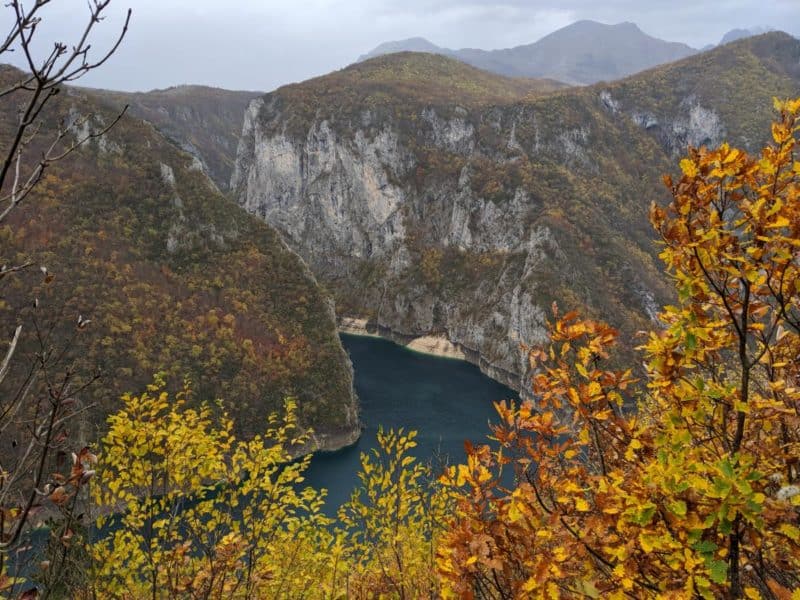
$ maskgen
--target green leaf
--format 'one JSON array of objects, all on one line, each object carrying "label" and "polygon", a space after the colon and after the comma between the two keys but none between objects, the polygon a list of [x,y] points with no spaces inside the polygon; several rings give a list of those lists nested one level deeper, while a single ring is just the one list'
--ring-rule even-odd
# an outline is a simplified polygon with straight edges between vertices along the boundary
[{"label": "green leaf", "polygon": [[731,478],[735,477],[735,472],[733,466],[727,458],[719,462],[719,466],[720,470],[726,477]]},{"label": "green leaf", "polygon": [[693,333],[687,332],[685,340],[685,345],[688,350],[695,350],[697,347],[697,338]]},{"label": "green leaf", "polygon": [[721,584],[726,582],[728,573],[728,567],[726,562],[718,560],[712,560],[708,565],[711,579],[716,583]]},{"label": "green leaf", "polygon": [[713,554],[717,550],[718,546],[713,542],[708,540],[704,540],[699,542],[692,545],[692,548],[696,551],[701,554]]},{"label": "green leaf", "polygon": [[655,513],[656,507],[654,504],[649,504],[644,506],[638,511],[633,520],[637,524],[643,526],[648,524],[652,519]]}]

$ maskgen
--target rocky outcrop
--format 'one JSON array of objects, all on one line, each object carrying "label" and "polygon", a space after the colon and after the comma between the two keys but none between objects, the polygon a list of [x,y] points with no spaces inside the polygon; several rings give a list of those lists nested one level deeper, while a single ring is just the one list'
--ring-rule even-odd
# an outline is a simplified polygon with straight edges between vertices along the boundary
[{"label": "rocky outcrop", "polygon": [[[626,114],[635,124],[657,138],[662,147],[673,157],[680,156],[688,146],[699,147],[705,145],[711,147],[718,145],[726,139],[727,132],[720,115],[714,108],[703,106],[694,94],[680,100],[677,109],[672,107],[658,112],[632,107]],[[623,112],[620,102],[616,100],[607,88],[599,93],[599,99],[603,106],[613,114],[618,115]]]},{"label": "rocky outcrop", "polygon": [[[605,319],[623,330],[624,351],[633,352],[635,332],[657,321],[657,308],[671,297],[660,270],[647,213],[650,202],[667,198],[660,175],[674,169],[675,159],[689,145],[716,144],[727,138],[747,144],[759,141],[749,135],[763,119],[769,121],[770,102],[749,101],[752,120],[736,120],[709,86],[730,85],[720,78],[708,79],[723,68],[743,78],[772,77],[789,87],[793,80],[775,73],[773,63],[754,56],[754,49],[733,46],[711,53],[616,83],[509,101],[445,98],[438,94],[412,96],[405,74],[422,72],[416,60],[441,61],[436,70],[439,79],[455,60],[427,55],[395,55],[359,64],[337,74],[279,90],[249,104],[230,188],[241,206],[275,226],[335,296],[339,316],[365,319],[369,330],[404,342],[423,337],[444,338],[491,376],[524,391],[530,370],[524,345],[545,342],[551,302]],[[399,73],[394,95],[390,86],[393,72]],[[418,89],[425,89],[426,81],[414,81]],[[793,53],[778,42],[784,55]],[[769,93],[782,91],[776,83]]]},{"label": "rocky outcrop", "polygon": [[[599,200],[592,189],[573,189],[605,169],[595,147],[600,128],[614,127],[616,136],[626,135],[597,109],[580,123],[567,125],[551,116],[549,104],[475,108],[425,106],[414,112],[415,129],[408,129],[405,118],[394,119],[378,111],[363,110],[359,120],[369,126],[345,127],[336,114],[324,109],[298,135],[287,125],[293,111],[279,92],[254,101],[247,111],[231,185],[241,206],[278,228],[335,295],[340,316],[365,318],[374,331],[404,343],[425,337],[443,338],[489,375],[517,389],[524,389],[529,365],[524,345],[544,342],[550,302],[571,303],[561,291],[575,290],[588,306],[627,305],[626,311],[641,316],[633,320],[625,313],[619,321],[642,323],[648,318],[645,302],[603,285],[594,290],[592,282],[604,270],[592,256],[582,264],[572,251],[580,238],[605,236],[605,250],[629,267],[620,272],[627,289],[643,290],[642,298],[664,297],[648,250],[629,256],[623,249],[631,242],[624,231],[611,231],[610,215],[601,217],[603,233],[591,234],[592,224],[583,211]],[[562,197],[548,187],[574,171],[581,176]],[[630,224],[621,219],[626,229],[643,229],[644,209]],[[577,107],[566,108],[571,120]]]}]

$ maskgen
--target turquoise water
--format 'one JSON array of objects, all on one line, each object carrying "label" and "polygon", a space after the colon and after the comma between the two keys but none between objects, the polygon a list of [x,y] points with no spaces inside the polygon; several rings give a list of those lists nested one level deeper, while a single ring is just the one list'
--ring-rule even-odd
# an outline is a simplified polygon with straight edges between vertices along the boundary
[{"label": "turquoise water", "polygon": [[484,443],[489,432],[488,421],[497,421],[492,402],[517,397],[514,391],[483,375],[476,366],[465,362],[416,353],[383,339],[342,335],[342,341],[352,360],[355,372],[355,385],[361,404],[361,418],[365,426],[361,439],[355,446],[336,452],[315,455],[307,475],[307,482],[317,488],[323,487],[329,490],[326,512],[333,513],[340,504],[347,500],[357,484],[361,453],[376,447],[376,435],[379,426],[418,431],[416,456],[423,460],[430,460],[436,465],[464,461],[464,440]]}]

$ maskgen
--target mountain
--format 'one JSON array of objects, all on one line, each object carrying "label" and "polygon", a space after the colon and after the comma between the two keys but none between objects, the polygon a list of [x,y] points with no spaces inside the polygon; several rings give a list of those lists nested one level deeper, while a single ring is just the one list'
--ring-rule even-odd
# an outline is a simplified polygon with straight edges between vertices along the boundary
[{"label": "mountain", "polygon": [[396,54],[375,58],[330,75],[279,89],[253,102],[248,110],[231,187],[239,204],[277,228],[335,296],[339,317],[367,320],[367,328],[402,341],[429,335],[447,339],[490,375],[519,389],[526,385],[529,365],[520,344],[542,342],[551,302],[600,316],[621,328],[632,352],[636,332],[650,325],[658,306],[672,297],[661,272],[647,215],[650,202],[668,197],[660,176],[673,170],[687,144],[717,144],[723,140],[755,150],[766,140],[772,115],[772,97],[796,95],[800,79],[800,43],[787,35],[775,33],[744,40],[609,84],[545,91],[523,91],[518,81],[471,70],[455,59],[429,54]]},{"label": "mountain", "polygon": [[[338,339],[332,303],[301,259],[289,249],[274,229],[247,214],[220,193],[200,167],[196,158],[180,149],[147,122],[127,114],[106,136],[93,141],[48,171],[35,194],[18,207],[0,229],[3,265],[29,261],[46,266],[55,279],[48,283],[27,275],[5,279],[0,315],[3,331],[10,331],[22,310],[25,326],[18,356],[33,356],[35,349],[33,318],[44,328],[55,327],[53,340],[72,338],[78,314],[92,323],[80,333],[70,353],[80,385],[99,368],[101,382],[81,394],[81,403],[99,405],[82,429],[88,439],[98,439],[91,428],[102,427],[106,415],[117,408],[121,393],[142,391],[156,372],[163,372],[172,390],[180,389],[185,377],[191,381],[195,401],[223,399],[242,435],[264,430],[268,413],[282,409],[285,397],[297,397],[302,425],[314,429],[317,446],[331,450],[353,442],[360,434],[350,361]],[[112,120],[117,108],[79,90],[69,89],[52,100],[51,114],[93,114],[89,122],[72,124],[70,137],[96,131]],[[17,116],[13,93],[0,103],[0,131],[9,131]],[[26,377],[22,358],[4,384],[11,387]],[[47,140],[58,124],[55,119],[46,122],[37,139]],[[19,72],[3,67],[0,81],[11,81]],[[30,307],[33,296],[39,298],[38,307]]]},{"label": "mountain", "polygon": [[474,49],[451,50],[439,47],[421,38],[382,44],[359,59],[369,58],[388,53],[404,51],[421,51],[449,56],[483,69],[506,76],[519,77],[548,78],[572,84],[589,84],[604,80],[614,80],[665,63],[672,62],[697,52],[685,44],[664,41],[645,34],[633,22],[610,25],[584,20],[555,31],[534,43],[507,49],[489,51]]},{"label": "mountain", "polygon": [[117,107],[129,105],[130,115],[151,123],[165,135],[176,142],[182,149],[196,157],[210,177],[222,190],[226,190],[232,173],[233,162],[240,134],[243,115],[250,101],[255,98],[261,96],[264,92],[234,91],[202,86],[183,85],[144,93],[130,93],[105,90],[84,89],[85,94]]},{"label": "mountain", "polygon": [[427,53],[448,55],[453,53],[453,51],[437,46],[424,38],[419,37],[409,38],[410,39],[386,42],[381,44],[366,54],[362,55],[358,58],[357,62],[362,62],[371,58],[388,54],[403,52],[427,52]]},{"label": "mountain", "polygon": [[767,26],[757,26],[759,27],[747,28],[737,28],[729,31],[724,35],[718,45],[723,45],[737,40],[755,36],[770,32],[775,30],[775,28]]}]

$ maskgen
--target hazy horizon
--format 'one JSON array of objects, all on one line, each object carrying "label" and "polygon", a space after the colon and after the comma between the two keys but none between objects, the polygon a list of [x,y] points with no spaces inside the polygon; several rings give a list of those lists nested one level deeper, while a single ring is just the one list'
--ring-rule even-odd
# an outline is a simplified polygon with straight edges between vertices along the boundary
[{"label": "hazy horizon", "polygon": [[[576,21],[589,19],[609,24],[635,22],[646,34],[666,40],[685,43],[695,48],[717,43],[731,29],[764,26],[787,29],[796,36],[800,27],[800,1],[776,0],[767,4],[753,0],[723,0],[712,5],[681,0],[675,2],[610,0],[600,6],[592,0],[542,1],[533,6],[527,0],[405,0],[355,0],[344,5],[327,0],[311,0],[303,4],[272,1],[240,0],[223,4],[209,0],[173,0],[168,4],[151,0],[114,0],[93,39],[98,52],[114,43],[128,6],[133,12],[129,34],[120,49],[103,68],[78,81],[78,85],[128,91],[146,91],[187,84],[246,90],[267,91],[344,67],[383,42],[422,37],[439,46],[451,48],[474,47],[488,50],[532,43],[546,35]],[[39,52],[46,52],[56,40],[71,43],[85,20],[88,9],[83,0],[69,0],[45,7],[42,28],[37,34]],[[10,25],[10,12],[5,8],[0,12],[7,29]]]}]

